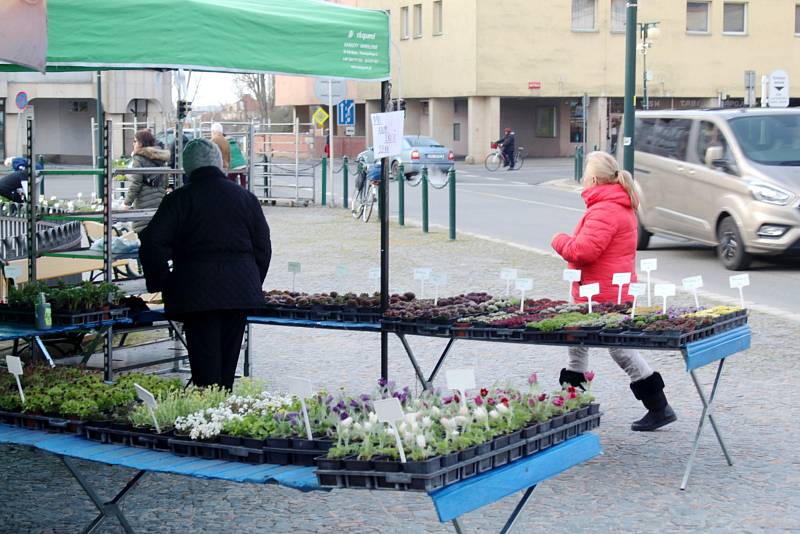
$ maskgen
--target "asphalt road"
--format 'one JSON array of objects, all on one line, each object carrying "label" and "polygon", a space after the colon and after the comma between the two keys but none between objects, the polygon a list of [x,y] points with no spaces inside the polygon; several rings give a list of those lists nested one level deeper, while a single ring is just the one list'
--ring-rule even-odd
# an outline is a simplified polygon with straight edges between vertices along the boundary
[{"label": "asphalt road", "polygon": [[[521,170],[488,172],[482,165],[469,165],[457,162],[457,230],[551,253],[550,240],[556,232],[571,232],[585,209],[577,188],[571,180],[573,176],[573,161],[569,158],[528,159]],[[738,294],[729,287],[728,277],[732,274],[720,265],[712,248],[687,241],[655,236],[651,241],[650,250],[639,253],[639,258],[658,257],[659,268],[653,277],[679,284],[682,278],[698,274],[703,275],[706,291],[717,296],[738,298]],[[749,306],[772,308],[800,319],[800,307],[795,300],[800,293],[800,261],[788,259],[768,259],[754,262],[751,268],[751,287],[745,289],[745,298]],[[73,197],[80,190],[88,197],[93,189],[91,177],[50,177],[46,183],[46,196]],[[448,224],[448,191],[430,188],[430,224],[444,226]],[[421,219],[421,188],[406,186],[406,217],[408,222],[418,224]],[[342,189],[341,175],[335,175],[333,182],[334,197],[339,206]],[[393,183],[391,193],[392,216],[396,218],[398,211],[397,183]],[[352,194],[354,186],[351,176],[349,189]],[[529,272],[529,276],[536,278],[535,273]]]}]

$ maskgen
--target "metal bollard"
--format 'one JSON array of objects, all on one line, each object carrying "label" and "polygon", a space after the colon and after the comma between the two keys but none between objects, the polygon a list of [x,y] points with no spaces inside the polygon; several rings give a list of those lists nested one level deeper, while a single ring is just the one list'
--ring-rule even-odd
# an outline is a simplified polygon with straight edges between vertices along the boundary
[{"label": "metal bollard", "polygon": [[427,167],[423,167],[422,172],[422,227],[423,233],[428,233],[429,229],[428,220],[428,171]]},{"label": "metal bollard", "polygon": [[348,160],[347,156],[343,156],[343,167],[342,171],[343,177],[343,194],[342,199],[344,209],[347,209],[349,204],[348,199]]},{"label": "metal bollard", "polygon": [[398,166],[398,177],[397,175],[398,183],[398,203],[399,207],[398,218],[398,222],[400,226],[404,226],[404,190],[405,182],[404,167],[402,163]]},{"label": "metal bollard", "polygon": [[323,156],[322,160],[322,164],[321,189],[321,205],[323,206],[327,205],[327,157]]},{"label": "metal bollard", "polygon": [[582,146],[577,146],[575,152],[574,173],[574,177],[575,181],[580,182],[582,178],[583,170],[584,155]]},{"label": "metal bollard", "polygon": [[456,240],[456,173],[454,168],[449,171],[449,182],[448,180],[449,188],[449,236],[450,240]]}]

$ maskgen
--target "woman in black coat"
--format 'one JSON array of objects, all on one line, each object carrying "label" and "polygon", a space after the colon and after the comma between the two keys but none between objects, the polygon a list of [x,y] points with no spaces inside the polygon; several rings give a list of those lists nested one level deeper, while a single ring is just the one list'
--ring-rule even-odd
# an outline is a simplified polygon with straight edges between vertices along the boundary
[{"label": "woman in black coat", "polygon": [[166,316],[184,323],[194,384],[200,386],[217,384],[232,389],[248,312],[263,305],[262,285],[267,273],[271,257],[271,246],[269,228],[259,202],[253,194],[228,180],[222,170],[221,155],[217,146],[205,139],[196,139],[187,144],[183,153],[184,170],[189,183],[165,197],[149,225],[141,235],[140,258],[149,292],[163,292]]}]

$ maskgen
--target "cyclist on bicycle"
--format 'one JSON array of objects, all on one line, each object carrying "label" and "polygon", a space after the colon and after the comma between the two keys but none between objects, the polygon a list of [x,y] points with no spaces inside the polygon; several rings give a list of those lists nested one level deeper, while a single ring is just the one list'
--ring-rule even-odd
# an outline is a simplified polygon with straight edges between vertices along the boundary
[{"label": "cyclist on bicycle", "polygon": [[515,138],[513,130],[508,127],[504,129],[504,137],[497,141],[497,144],[501,147],[504,158],[503,166],[506,167],[509,171],[513,169],[515,165]]}]

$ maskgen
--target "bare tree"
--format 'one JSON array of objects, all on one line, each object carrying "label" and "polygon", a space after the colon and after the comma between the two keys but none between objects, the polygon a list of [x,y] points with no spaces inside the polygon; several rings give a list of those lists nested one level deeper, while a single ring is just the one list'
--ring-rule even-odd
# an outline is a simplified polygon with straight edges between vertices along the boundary
[{"label": "bare tree", "polygon": [[[242,99],[245,95],[249,95],[255,99],[258,104],[260,117],[261,115],[262,120],[270,121],[273,108],[274,108],[274,76],[266,74],[236,74],[235,80],[238,96]],[[247,116],[247,109],[243,111]]]}]

